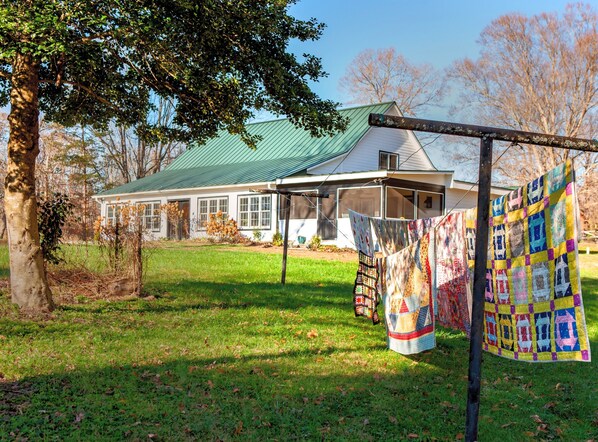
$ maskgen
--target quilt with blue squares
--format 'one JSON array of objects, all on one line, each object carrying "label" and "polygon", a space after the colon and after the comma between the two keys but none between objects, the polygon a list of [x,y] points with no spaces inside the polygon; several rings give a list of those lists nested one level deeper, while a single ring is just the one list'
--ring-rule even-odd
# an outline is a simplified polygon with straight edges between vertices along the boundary
[{"label": "quilt with blue squares", "polygon": [[[493,201],[491,205],[489,247],[486,277],[483,344],[485,350],[505,358],[531,362],[570,361],[590,361],[591,357],[583,306],[578,257],[577,205],[574,175],[571,160],[522,187]],[[466,237],[471,284],[474,261],[476,209],[466,211]]]}]

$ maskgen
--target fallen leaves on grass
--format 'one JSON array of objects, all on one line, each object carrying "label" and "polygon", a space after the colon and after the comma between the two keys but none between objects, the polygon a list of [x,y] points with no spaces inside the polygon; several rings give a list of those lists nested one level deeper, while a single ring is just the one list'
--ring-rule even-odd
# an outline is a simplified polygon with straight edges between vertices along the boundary
[{"label": "fallen leaves on grass", "polygon": [[537,415],[532,415],[531,418],[535,421],[533,422],[540,423],[538,424],[544,423],[541,418]]},{"label": "fallen leaves on grass", "polygon": [[234,435],[240,435],[242,433],[243,429],[243,421],[239,421],[234,431]]},{"label": "fallen leaves on grass", "polygon": [[80,412],[76,414],[73,422],[75,423],[79,423],[84,419],[85,415],[84,413]]},{"label": "fallen leaves on grass", "polygon": [[307,333],[307,337],[308,339],[312,339],[318,337],[318,333],[316,329],[312,329]]}]

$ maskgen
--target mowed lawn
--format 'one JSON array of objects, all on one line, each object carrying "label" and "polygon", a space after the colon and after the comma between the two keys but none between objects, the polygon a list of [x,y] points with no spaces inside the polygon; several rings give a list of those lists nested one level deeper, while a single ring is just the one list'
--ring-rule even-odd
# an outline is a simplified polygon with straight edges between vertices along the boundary
[{"label": "mowed lawn", "polygon": [[[0,440],[334,440],[457,440],[464,433],[468,356],[468,341],[461,333],[437,329],[437,349],[407,358],[385,349],[384,327],[353,316],[351,295],[356,263],[289,257],[286,288],[279,285],[281,256],[212,246],[196,247],[172,245],[153,251],[146,287],[156,298],[116,302],[94,301],[59,307],[50,321],[18,320],[5,291],[0,304]],[[577,441],[598,438],[598,373],[595,362],[536,364],[515,362],[484,354],[480,422],[480,441],[562,440]],[[581,255],[585,310],[595,360],[598,356],[598,255]],[[0,276],[8,276],[6,248],[0,250]]]}]

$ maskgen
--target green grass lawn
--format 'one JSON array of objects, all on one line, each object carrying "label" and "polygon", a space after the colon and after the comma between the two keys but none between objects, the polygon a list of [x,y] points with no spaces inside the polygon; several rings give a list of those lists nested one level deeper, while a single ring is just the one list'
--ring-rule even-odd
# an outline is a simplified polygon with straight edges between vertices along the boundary
[{"label": "green grass lawn", "polygon": [[[6,294],[0,299],[0,440],[313,440],[456,440],[464,433],[468,356],[468,342],[461,333],[438,329],[436,350],[408,357],[386,350],[384,328],[353,316],[351,294],[356,264],[290,257],[286,287],[280,287],[280,256],[252,252],[224,250],[216,246],[190,248],[174,247],[157,249],[152,255],[146,287],[157,299],[114,302],[98,301],[60,307],[50,321],[17,320]],[[481,441],[560,440],[586,440],[598,437],[598,376],[595,363],[528,364],[484,354],[480,431]],[[584,300],[594,358],[598,358],[598,255],[582,255]],[[0,277],[9,274],[5,247],[0,250]]]}]

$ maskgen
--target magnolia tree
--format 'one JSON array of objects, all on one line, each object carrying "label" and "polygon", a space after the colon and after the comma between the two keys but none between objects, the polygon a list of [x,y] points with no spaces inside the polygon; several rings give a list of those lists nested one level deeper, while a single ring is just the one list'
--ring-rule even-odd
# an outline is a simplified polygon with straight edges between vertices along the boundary
[{"label": "magnolia tree", "polygon": [[[123,2],[115,0],[76,2],[69,1],[23,0],[0,2],[0,105],[10,104],[8,153],[5,192],[5,205],[9,241],[12,300],[21,307],[37,311],[52,310],[53,304],[44,269],[36,220],[36,197],[35,166],[39,148],[39,113],[44,112],[44,118],[67,126],[79,124],[105,131],[111,123],[128,127],[145,122],[143,134],[152,139],[202,142],[222,130],[238,135],[252,148],[258,139],[246,131],[245,124],[255,111],[263,110],[288,116],[293,123],[309,130],[316,137],[344,128],[345,123],[335,110],[335,103],[317,98],[307,83],[324,75],[319,59],[307,54],[300,59],[286,50],[291,39],[303,41],[318,39],[324,27],[315,20],[301,21],[288,15],[289,0],[241,0],[224,3],[220,0]],[[174,104],[173,118],[166,127],[158,120],[147,117],[156,111],[151,99],[156,96],[165,98]]]}]

